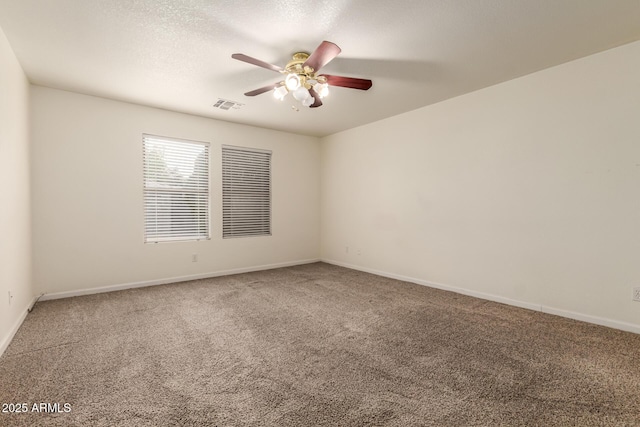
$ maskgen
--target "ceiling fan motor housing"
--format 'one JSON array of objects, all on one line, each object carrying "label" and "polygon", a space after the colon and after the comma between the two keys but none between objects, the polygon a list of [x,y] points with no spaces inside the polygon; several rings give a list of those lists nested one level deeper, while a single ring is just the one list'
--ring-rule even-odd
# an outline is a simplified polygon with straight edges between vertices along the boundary
[{"label": "ceiling fan motor housing", "polygon": [[300,85],[308,89],[316,82],[321,83],[326,83],[326,79],[321,76],[316,76],[315,71],[312,67],[304,64],[310,56],[307,52],[297,52],[292,56],[292,60],[286,64],[283,74],[297,74],[300,80]]}]

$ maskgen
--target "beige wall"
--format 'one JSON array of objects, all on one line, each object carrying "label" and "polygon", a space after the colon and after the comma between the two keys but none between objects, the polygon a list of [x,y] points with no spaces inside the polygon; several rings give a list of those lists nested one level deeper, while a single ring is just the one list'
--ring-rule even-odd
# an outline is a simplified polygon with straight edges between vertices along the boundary
[{"label": "beige wall", "polygon": [[640,302],[632,302],[632,288],[640,283],[640,41],[431,106],[322,139],[321,221],[322,259],[367,270],[459,290],[466,293],[640,332]]},{"label": "beige wall", "polygon": [[[4,34],[0,28],[0,181],[1,185],[0,210],[0,355],[2,353],[20,324],[34,296],[31,281],[31,255],[29,149],[28,116],[29,83]],[[9,292],[13,295],[10,303]]]},{"label": "beige wall", "polygon": [[[188,278],[266,266],[284,265],[319,259],[319,139],[224,122],[41,87],[32,86],[32,114],[34,229],[34,280],[37,290],[49,294],[120,285],[147,283],[174,278]],[[207,241],[143,244],[142,155],[142,133],[211,142],[211,217],[212,239]],[[221,235],[221,144],[239,145],[272,150],[273,236],[222,240]],[[198,262],[192,262],[192,254],[198,254]]]}]

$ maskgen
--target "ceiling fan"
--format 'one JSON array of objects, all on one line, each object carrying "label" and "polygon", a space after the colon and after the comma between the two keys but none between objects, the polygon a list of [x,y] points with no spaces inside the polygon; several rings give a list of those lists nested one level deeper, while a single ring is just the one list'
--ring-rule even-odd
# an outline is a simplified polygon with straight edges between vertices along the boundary
[{"label": "ceiling fan", "polygon": [[249,96],[255,96],[272,90],[275,98],[281,100],[290,92],[294,98],[307,107],[314,108],[323,105],[321,99],[328,95],[328,86],[336,86],[363,90],[367,90],[373,85],[371,80],[323,74],[317,74],[319,70],[337,56],[342,51],[336,44],[324,40],[311,55],[304,52],[299,52],[294,54],[291,61],[283,68],[239,53],[232,54],[232,58],[281,73],[285,76],[284,80],[243,94]]}]

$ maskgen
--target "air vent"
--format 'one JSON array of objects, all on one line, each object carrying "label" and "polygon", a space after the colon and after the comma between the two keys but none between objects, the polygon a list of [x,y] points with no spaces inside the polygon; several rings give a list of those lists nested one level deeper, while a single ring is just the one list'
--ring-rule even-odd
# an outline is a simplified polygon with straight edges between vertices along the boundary
[{"label": "air vent", "polygon": [[239,103],[237,102],[219,98],[217,102],[212,107],[224,110],[236,109],[240,109],[244,104]]}]

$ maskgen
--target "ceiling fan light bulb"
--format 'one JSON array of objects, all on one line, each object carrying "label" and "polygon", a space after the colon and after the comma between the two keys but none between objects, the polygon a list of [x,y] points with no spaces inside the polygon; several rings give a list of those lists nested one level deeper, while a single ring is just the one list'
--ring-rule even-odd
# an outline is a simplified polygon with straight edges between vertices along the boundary
[{"label": "ceiling fan light bulb", "polygon": [[315,101],[315,99],[311,96],[308,97],[302,101],[302,105],[306,107],[308,107],[312,105]]},{"label": "ceiling fan light bulb", "polygon": [[314,86],[314,89],[320,98],[323,98],[329,95],[329,89],[328,84],[324,83],[319,83]]},{"label": "ceiling fan light bulb", "polygon": [[298,75],[293,73],[287,75],[285,79],[285,84],[286,88],[290,91],[294,91],[300,87],[300,79]]},{"label": "ceiling fan light bulb", "polygon": [[275,98],[282,101],[288,92],[286,87],[284,86],[277,86],[279,87],[275,88],[273,94]]},{"label": "ceiling fan light bulb", "polygon": [[293,93],[293,97],[297,100],[301,102],[309,98],[311,98],[311,96],[308,90],[302,86],[301,86],[294,90]]}]

